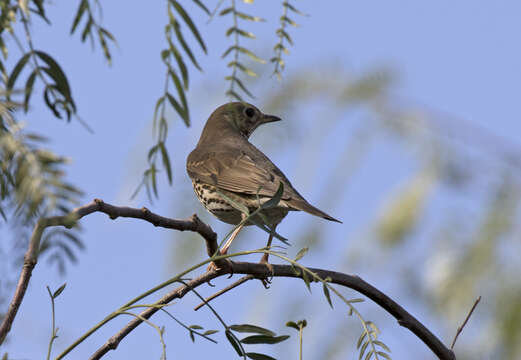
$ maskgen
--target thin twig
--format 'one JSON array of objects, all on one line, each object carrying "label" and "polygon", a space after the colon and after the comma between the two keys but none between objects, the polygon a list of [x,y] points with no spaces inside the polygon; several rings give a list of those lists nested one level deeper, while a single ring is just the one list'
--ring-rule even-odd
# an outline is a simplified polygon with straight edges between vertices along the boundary
[{"label": "thin twig", "polygon": [[246,275],[230,285],[224,288],[219,291],[208,297],[202,302],[194,308],[194,312],[198,310],[202,307],[208,302],[229,291],[247,281],[251,280],[255,278],[253,275]]},{"label": "thin twig", "polygon": [[106,203],[99,199],[96,199],[88,204],[75,209],[65,216],[56,216],[45,218],[41,218],[36,224],[30,239],[28,248],[24,256],[24,262],[18,282],[14,294],[4,318],[0,326],[0,344],[2,344],[10,330],[28,286],[32,272],[36,264],[40,246],[40,241],[45,228],[52,226],[63,226],[70,228],[74,226],[78,220],[87,215],[97,212],[102,212],[108,215],[111,219],[115,220],[119,217],[125,217],[141,219],[151,223],[155,226],[182,231],[192,231],[198,233],[205,239],[208,256],[212,256],[218,249],[217,242],[217,234],[206,224],[201,221],[195,214],[190,219],[174,219],[163,217],[151,212],[144,207],[140,209],[127,207],[119,207]]},{"label": "thin twig", "polygon": [[460,327],[458,327],[457,332],[452,342],[451,346],[451,350],[453,350],[454,347],[457,339],[460,334],[467,323],[470,317],[477,306],[481,299],[481,296],[479,296],[475,301],[472,307],[466,317],[464,321]]}]

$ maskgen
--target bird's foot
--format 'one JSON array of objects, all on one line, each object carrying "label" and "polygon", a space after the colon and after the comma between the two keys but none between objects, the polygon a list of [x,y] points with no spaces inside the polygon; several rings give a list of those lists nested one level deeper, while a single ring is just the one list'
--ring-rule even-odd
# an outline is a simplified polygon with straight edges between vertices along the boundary
[{"label": "bird's foot", "polygon": [[264,287],[267,289],[269,288],[273,278],[274,274],[274,270],[272,265],[268,261],[268,255],[270,254],[265,253],[262,258],[261,257],[260,263],[266,265],[268,275],[266,275],[266,277],[260,279]]},{"label": "bird's foot", "polygon": [[233,261],[232,261],[228,259],[221,259],[217,261],[213,261],[208,265],[207,270],[207,272],[214,272],[224,270],[228,270],[230,271],[230,275],[229,277],[233,276]]}]

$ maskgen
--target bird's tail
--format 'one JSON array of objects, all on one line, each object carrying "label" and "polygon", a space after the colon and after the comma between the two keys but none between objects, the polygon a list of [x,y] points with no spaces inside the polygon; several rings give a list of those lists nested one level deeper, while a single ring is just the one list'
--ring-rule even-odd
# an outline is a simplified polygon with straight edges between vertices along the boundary
[{"label": "bird's tail", "polygon": [[325,219],[331,221],[342,223],[342,221],[336,219],[310,204],[307,201],[298,199],[292,199],[289,203],[290,206],[298,210],[304,211],[308,213]]}]

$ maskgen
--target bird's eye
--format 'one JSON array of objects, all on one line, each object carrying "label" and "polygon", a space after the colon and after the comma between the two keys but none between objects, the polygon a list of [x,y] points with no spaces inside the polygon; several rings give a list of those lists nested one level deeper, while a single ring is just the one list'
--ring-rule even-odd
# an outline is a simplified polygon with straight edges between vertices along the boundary
[{"label": "bird's eye", "polygon": [[252,118],[255,114],[255,110],[253,108],[249,107],[245,109],[245,113],[247,117]]}]

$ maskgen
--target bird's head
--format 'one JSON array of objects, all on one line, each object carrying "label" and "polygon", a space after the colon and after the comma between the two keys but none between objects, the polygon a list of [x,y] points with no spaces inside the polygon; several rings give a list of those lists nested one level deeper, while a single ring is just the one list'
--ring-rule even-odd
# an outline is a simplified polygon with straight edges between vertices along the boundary
[{"label": "bird's head", "polygon": [[[259,109],[252,105],[244,102],[231,102],[221,106],[214,111],[210,117],[205,128],[220,129],[227,129],[237,133],[248,139],[255,129],[262,124],[282,120],[276,116],[263,114]],[[214,134],[218,136],[220,134]]]}]

